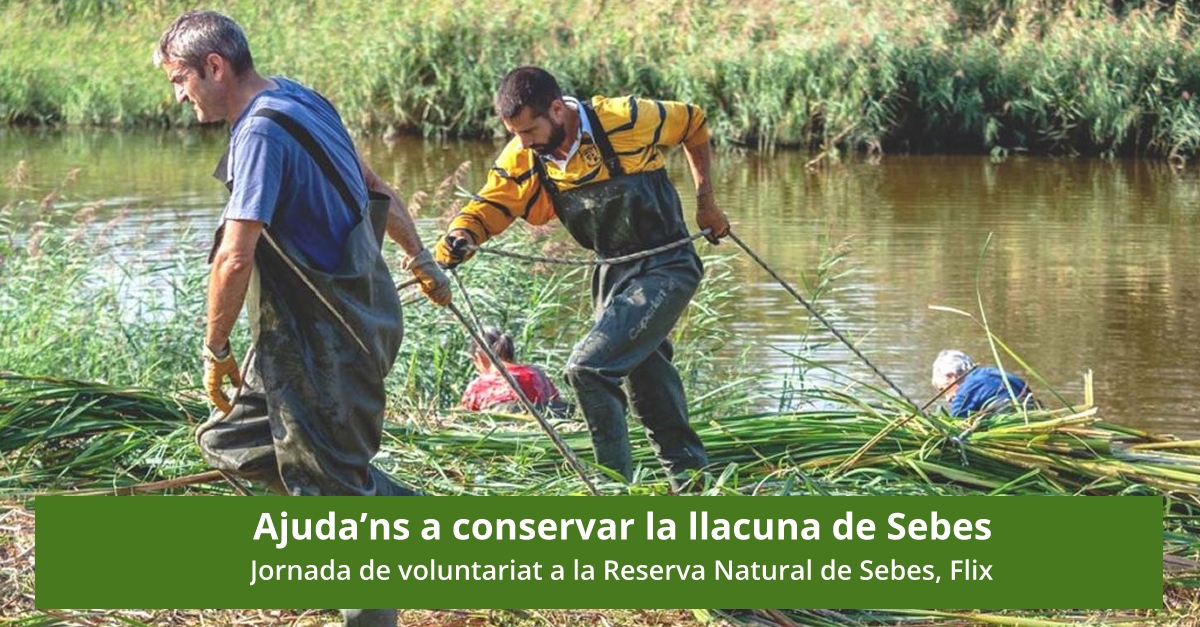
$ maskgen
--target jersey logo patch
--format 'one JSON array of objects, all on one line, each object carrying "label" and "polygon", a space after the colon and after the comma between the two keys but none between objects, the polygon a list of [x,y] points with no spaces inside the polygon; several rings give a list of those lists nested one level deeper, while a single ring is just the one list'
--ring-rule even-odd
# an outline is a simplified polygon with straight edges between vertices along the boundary
[{"label": "jersey logo patch", "polygon": [[598,166],[602,160],[599,149],[593,144],[589,144],[580,146],[579,152],[587,166],[592,167]]}]

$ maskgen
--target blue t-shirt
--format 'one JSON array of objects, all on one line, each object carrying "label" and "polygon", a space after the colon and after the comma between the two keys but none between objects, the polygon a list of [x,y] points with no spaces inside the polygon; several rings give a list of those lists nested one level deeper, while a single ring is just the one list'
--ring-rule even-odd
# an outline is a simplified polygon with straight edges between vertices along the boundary
[{"label": "blue t-shirt", "polygon": [[[249,104],[232,126],[225,183],[232,179],[232,190],[222,218],[260,221],[267,225],[274,237],[288,241],[307,257],[310,264],[325,271],[333,270],[339,265],[348,235],[360,220],[367,193],[356,151],[339,115],[325,99],[315,92],[293,81],[273,77],[279,88],[262,91]],[[321,145],[355,197],[356,207],[348,207],[336,188],[300,143],[275,121],[253,114],[264,108],[280,111],[298,122]]]},{"label": "blue t-shirt", "polygon": [[950,416],[958,418],[965,418],[970,414],[983,410],[993,403],[1010,399],[1004,384],[1002,376],[1006,377],[1017,399],[1021,400],[1028,392],[1026,383],[1011,373],[1003,373],[995,367],[978,367],[967,375],[960,383],[950,404]]}]

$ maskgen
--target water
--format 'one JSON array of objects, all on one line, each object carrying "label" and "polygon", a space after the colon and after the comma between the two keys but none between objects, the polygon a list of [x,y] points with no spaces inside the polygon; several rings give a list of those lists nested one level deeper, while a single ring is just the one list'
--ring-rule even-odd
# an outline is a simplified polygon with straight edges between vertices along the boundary
[{"label": "water", "polygon": [[[807,169],[808,155],[721,152],[714,167],[719,199],[743,240],[797,287],[837,245],[851,251],[836,268],[844,274],[817,303],[878,367],[918,403],[930,399],[929,364],[941,348],[960,347],[985,364],[994,362],[981,321],[1047,381],[1032,381],[1042,396],[1050,385],[1070,403],[1083,402],[1085,373],[1093,371],[1095,398],[1107,420],[1187,437],[1200,437],[1200,390],[1191,358],[1200,348],[1200,319],[1190,309],[1200,298],[1200,179],[1194,166],[1177,171],[1159,162],[1039,158],[931,157],[892,156]],[[101,216],[128,213],[123,228],[150,232],[151,247],[169,251],[182,239],[207,239],[226,194],[209,175],[225,143],[224,131],[109,132],[0,130],[0,204],[41,197],[58,188],[58,206],[94,206]],[[824,329],[810,324],[803,308],[744,255],[736,259],[735,339],[727,355],[745,353],[754,364],[786,370],[793,362],[788,354],[821,344],[814,354],[848,375],[882,384]],[[365,139],[358,142],[368,161],[407,198],[415,189],[433,189],[465,160],[472,163],[466,186],[474,189],[499,147],[489,143],[432,144],[410,139],[393,142]],[[683,158],[676,153],[671,162],[673,178],[691,188]],[[1001,350],[1004,366],[1024,374],[1024,368]],[[930,306],[958,308],[974,318],[934,309]],[[419,221],[425,233],[437,230],[431,218]],[[716,250],[737,253],[731,241]]]}]

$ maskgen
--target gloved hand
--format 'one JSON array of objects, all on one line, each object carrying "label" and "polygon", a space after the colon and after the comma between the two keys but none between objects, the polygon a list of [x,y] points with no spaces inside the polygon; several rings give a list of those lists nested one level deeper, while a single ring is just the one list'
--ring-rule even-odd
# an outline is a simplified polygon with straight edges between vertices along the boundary
[{"label": "gloved hand", "polygon": [[710,231],[706,238],[711,244],[718,244],[721,237],[725,237],[731,228],[727,215],[716,206],[714,193],[710,191],[697,196],[696,222],[700,229],[708,228]]},{"label": "gloved hand", "polygon": [[403,267],[411,272],[419,280],[421,288],[429,300],[440,306],[447,306],[451,301],[451,290],[448,278],[436,262],[428,249],[423,249],[416,255],[406,260]]},{"label": "gloved hand", "polygon": [[227,414],[233,409],[230,398],[223,391],[223,383],[226,378],[230,379],[231,384],[239,388],[242,384],[242,378],[237,364],[229,344],[227,343],[222,354],[215,353],[205,344],[203,350],[204,372],[204,383],[209,399],[218,409]]},{"label": "gloved hand", "polygon": [[455,229],[438,242],[435,248],[435,255],[437,262],[446,268],[453,268],[470,258],[474,253],[472,247],[475,243],[472,235],[468,231],[461,229]]}]

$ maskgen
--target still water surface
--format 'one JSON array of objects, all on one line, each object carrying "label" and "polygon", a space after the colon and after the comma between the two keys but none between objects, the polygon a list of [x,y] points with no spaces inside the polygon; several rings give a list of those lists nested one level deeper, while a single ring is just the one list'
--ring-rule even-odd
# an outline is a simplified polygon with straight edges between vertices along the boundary
[{"label": "still water surface", "polygon": [[[929,364],[940,348],[959,347],[986,363],[992,361],[985,334],[975,320],[929,307],[950,307],[985,316],[990,328],[1069,401],[1082,402],[1084,373],[1092,370],[1097,404],[1107,420],[1187,437],[1200,437],[1200,391],[1194,359],[1200,347],[1200,199],[1200,173],[1194,165],[1177,172],[1159,162],[1039,158],[931,157],[886,156],[874,163],[855,161],[809,171],[806,155],[721,152],[715,165],[718,197],[744,241],[797,286],[839,244],[850,251],[838,270],[850,270],[819,303],[877,366],[919,403],[930,397]],[[165,248],[185,229],[198,241],[208,237],[226,194],[209,174],[225,144],[224,132],[0,131],[0,172],[10,179],[19,162],[25,161],[23,185],[0,188],[0,205],[61,189],[60,207],[103,200],[100,215],[129,210],[128,228],[160,233]],[[727,358],[744,353],[755,364],[786,371],[794,363],[788,353],[831,341],[814,356],[866,381],[872,378],[826,331],[808,324],[804,310],[746,257],[734,260],[738,297],[732,304],[734,339]],[[488,143],[431,143],[410,139],[388,142],[363,138],[358,143],[368,161],[406,197],[417,189],[432,190],[462,163],[469,161],[468,188],[477,186],[498,147]],[[675,154],[670,167],[675,181],[688,181],[684,159]],[[1004,366],[1024,374],[1019,365],[1005,355]],[[430,218],[420,224],[431,235],[435,230]],[[717,251],[735,253],[732,242]],[[1043,397],[1046,385],[1034,383]]]}]

